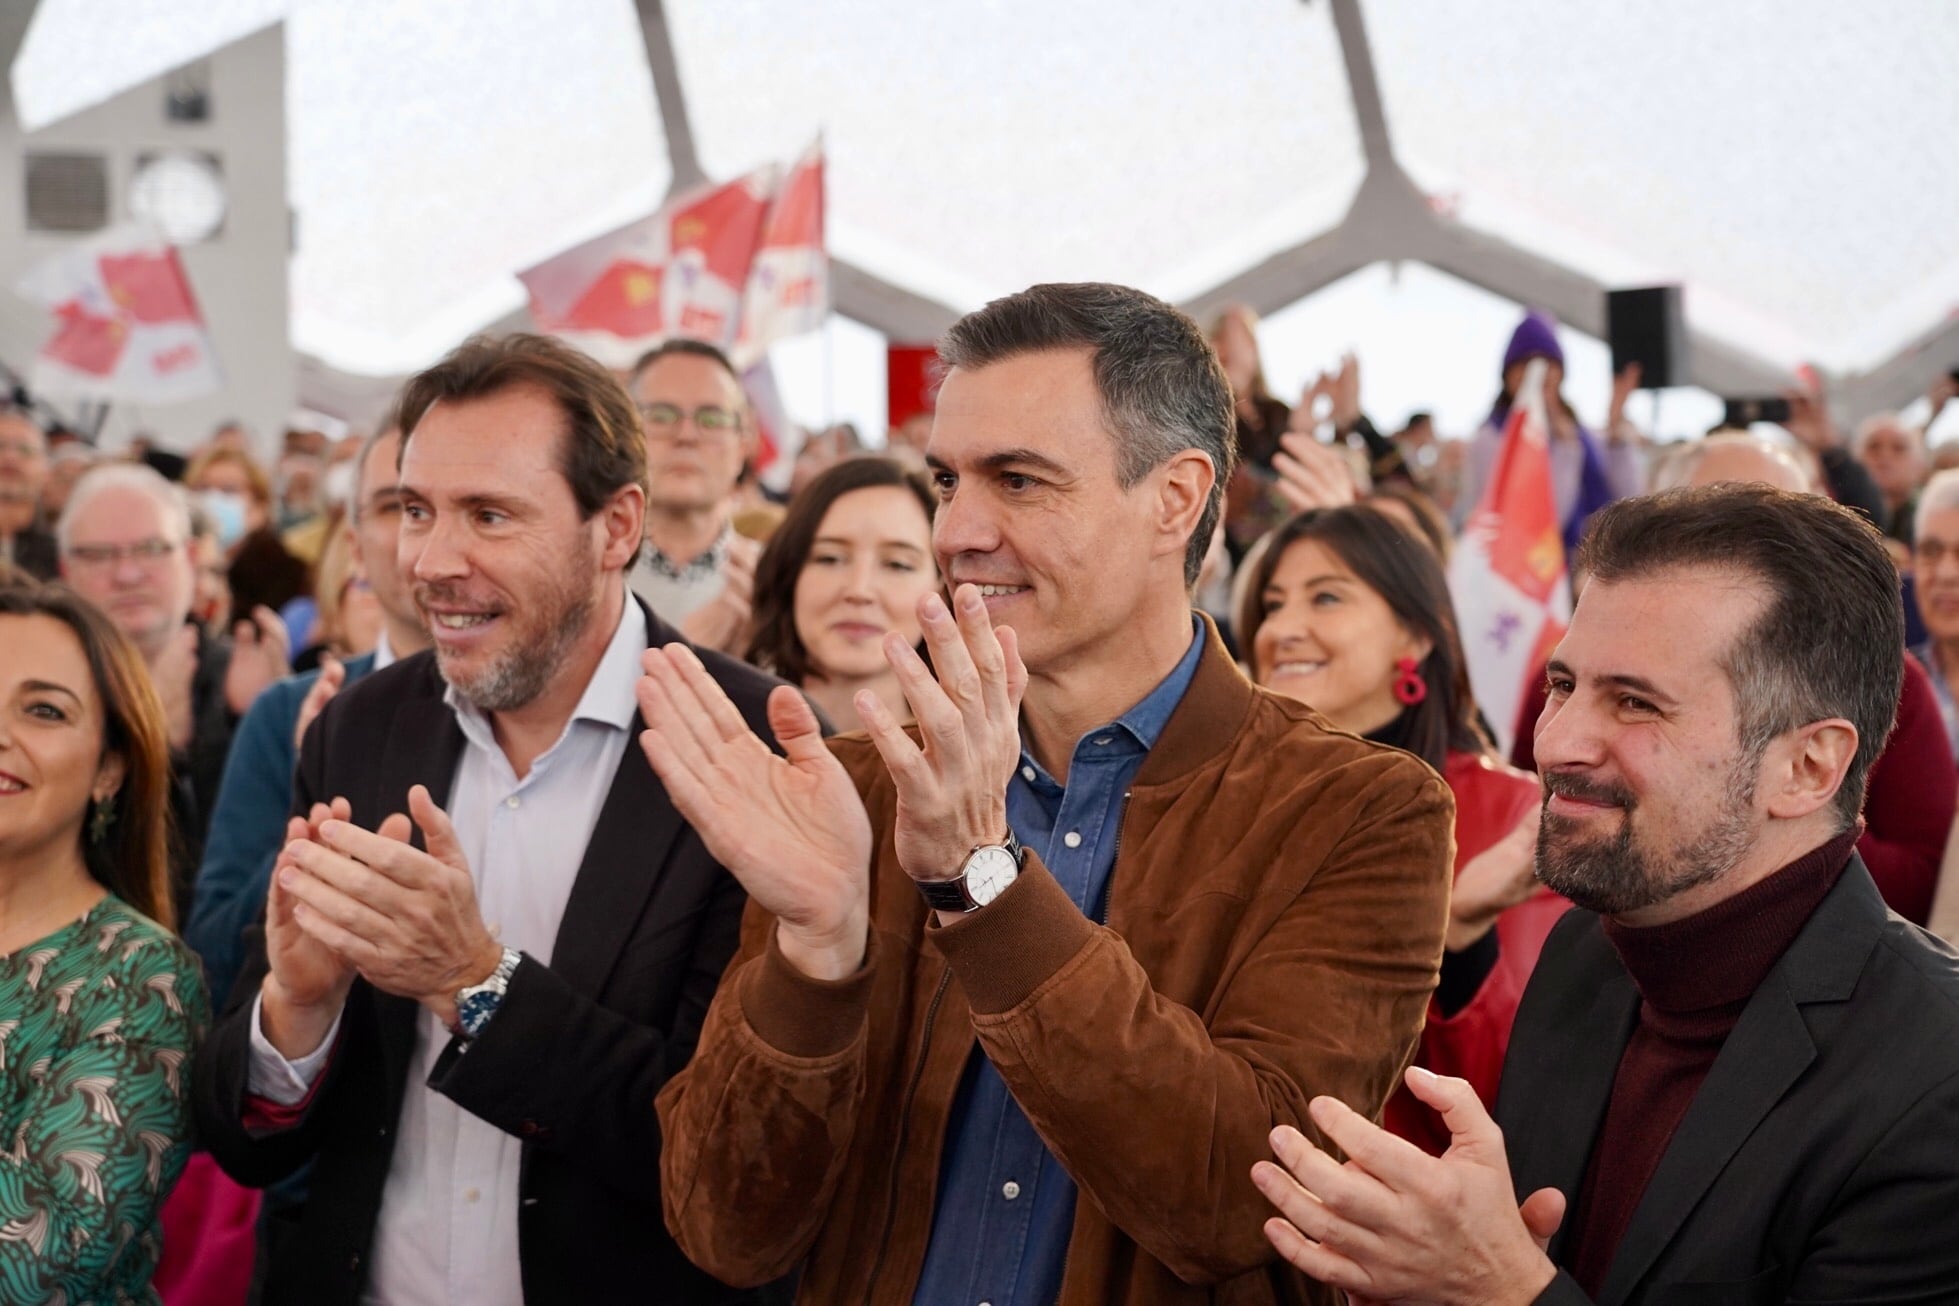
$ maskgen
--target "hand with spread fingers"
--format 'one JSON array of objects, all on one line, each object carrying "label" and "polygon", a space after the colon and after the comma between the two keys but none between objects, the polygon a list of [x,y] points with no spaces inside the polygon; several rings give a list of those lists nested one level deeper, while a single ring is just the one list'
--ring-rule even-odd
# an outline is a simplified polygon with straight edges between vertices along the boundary
[{"label": "hand with spread fingers", "polygon": [[[363,978],[382,991],[416,1000],[449,1027],[456,1023],[455,995],[462,988],[485,981],[497,968],[503,949],[481,919],[470,871],[450,822],[422,785],[409,790],[409,816],[391,815],[377,831],[367,831],[338,816],[320,823],[312,836],[290,843],[274,880],[293,901],[293,918],[302,932],[355,968]],[[428,851],[417,850],[407,840],[410,817],[423,834]]]},{"label": "hand with spread fingers", "polygon": [[1526,1306],[1557,1276],[1544,1248],[1564,1217],[1565,1199],[1555,1189],[1543,1189],[1517,1205],[1500,1131],[1467,1082],[1411,1067],[1405,1080],[1415,1096],[1440,1112],[1453,1137],[1449,1150],[1439,1159],[1388,1133],[1332,1097],[1315,1098],[1308,1109],[1320,1131],[1350,1158],[1343,1164],[1287,1125],[1273,1131],[1272,1142],[1281,1165],[1260,1161],[1251,1171],[1255,1183],[1281,1214],[1265,1223],[1266,1236],[1289,1263],[1316,1280],[1347,1291],[1358,1302],[1438,1302],[1448,1306]]},{"label": "hand with spread fingers", "polygon": [[914,880],[955,879],[974,847],[1001,843],[1007,835],[1006,792],[1020,755],[1019,708],[1028,677],[1011,627],[993,628],[978,588],[961,584],[954,596],[955,617],[936,593],[919,602],[921,625],[932,660],[931,669],[898,634],[887,635],[884,650],[916,720],[923,747],[913,743],[889,710],[870,693],[861,691],[855,702],[896,786],[895,852],[902,867]]},{"label": "hand with spread fingers", "polygon": [[868,934],[871,828],[860,797],[848,774],[824,743],[817,717],[799,690],[777,687],[767,702],[770,725],[785,754],[779,757],[756,735],[692,650],[677,643],[646,650],[637,696],[648,729],[641,736],[642,748],[673,802],[717,860],[735,876],[758,905],[778,919],[777,943],[786,958],[806,973],[831,980],[851,975],[862,963]]}]

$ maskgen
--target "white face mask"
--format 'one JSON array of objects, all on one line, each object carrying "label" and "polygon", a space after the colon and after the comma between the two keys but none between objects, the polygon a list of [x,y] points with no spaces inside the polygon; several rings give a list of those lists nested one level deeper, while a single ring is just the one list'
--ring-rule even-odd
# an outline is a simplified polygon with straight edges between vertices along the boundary
[{"label": "white face mask", "polygon": [[211,518],[222,546],[228,549],[239,541],[247,531],[247,509],[245,497],[234,492],[211,489],[203,492],[200,497],[201,506]]}]

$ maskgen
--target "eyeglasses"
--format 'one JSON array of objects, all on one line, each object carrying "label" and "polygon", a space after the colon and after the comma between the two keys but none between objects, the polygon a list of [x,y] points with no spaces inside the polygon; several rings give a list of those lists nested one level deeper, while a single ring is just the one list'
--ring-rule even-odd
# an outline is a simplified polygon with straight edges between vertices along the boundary
[{"label": "eyeglasses", "polygon": [[86,568],[100,568],[112,565],[129,558],[145,565],[152,565],[174,553],[180,544],[153,537],[125,545],[70,545],[65,554],[71,562]]},{"label": "eyeglasses", "polygon": [[674,404],[663,402],[638,404],[637,409],[649,433],[663,436],[676,431],[687,417],[691,416],[696,429],[704,434],[717,435],[739,430],[742,420],[737,412],[715,405],[702,405],[690,413]]}]

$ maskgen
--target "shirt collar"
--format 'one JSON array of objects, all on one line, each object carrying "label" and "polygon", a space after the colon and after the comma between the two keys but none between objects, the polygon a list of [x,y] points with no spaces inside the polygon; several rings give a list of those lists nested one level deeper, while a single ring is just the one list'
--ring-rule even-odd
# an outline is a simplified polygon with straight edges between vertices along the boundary
[{"label": "shirt collar", "polygon": [[376,671],[386,668],[396,660],[396,655],[391,645],[385,624],[380,632],[373,653],[374,660],[371,670]]},{"label": "shirt collar", "polygon": [[[1193,613],[1193,636],[1190,646],[1176,667],[1141,700],[1112,722],[1089,731],[1077,745],[1119,729],[1133,739],[1139,750],[1145,752],[1153,748],[1192,682],[1203,651],[1204,625]],[[1033,768],[1037,776],[1051,784],[1056,784],[1023,746],[1022,766]]]},{"label": "shirt collar", "polygon": [[642,553],[642,565],[657,574],[674,581],[699,581],[718,573],[726,558],[732,533],[731,521],[724,524],[715,539],[704,552],[687,561],[678,562],[670,558],[649,541],[644,546]]},{"label": "shirt collar", "polygon": [[[566,727],[567,733],[574,722],[584,720],[625,731],[631,728],[637,710],[636,693],[641,653],[647,645],[646,615],[630,592],[625,597],[619,622]],[[443,701],[454,711],[466,737],[481,747],[495,750],[494,734],[486,715],[458,695],[453,686],[447,686]]]}]

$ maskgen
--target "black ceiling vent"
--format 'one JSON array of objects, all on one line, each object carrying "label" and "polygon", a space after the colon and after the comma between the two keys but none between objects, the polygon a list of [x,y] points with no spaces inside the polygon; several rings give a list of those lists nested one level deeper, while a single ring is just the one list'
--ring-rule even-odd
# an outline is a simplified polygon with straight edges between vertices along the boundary
[{"label": "black ceiling vent", "polygon": [[38,152],[30,151],[25,154],[25,192],[28,230],[33,232],[72,233],[97,231],[108,224],[110,209],[107,157],[98,154]]}]

